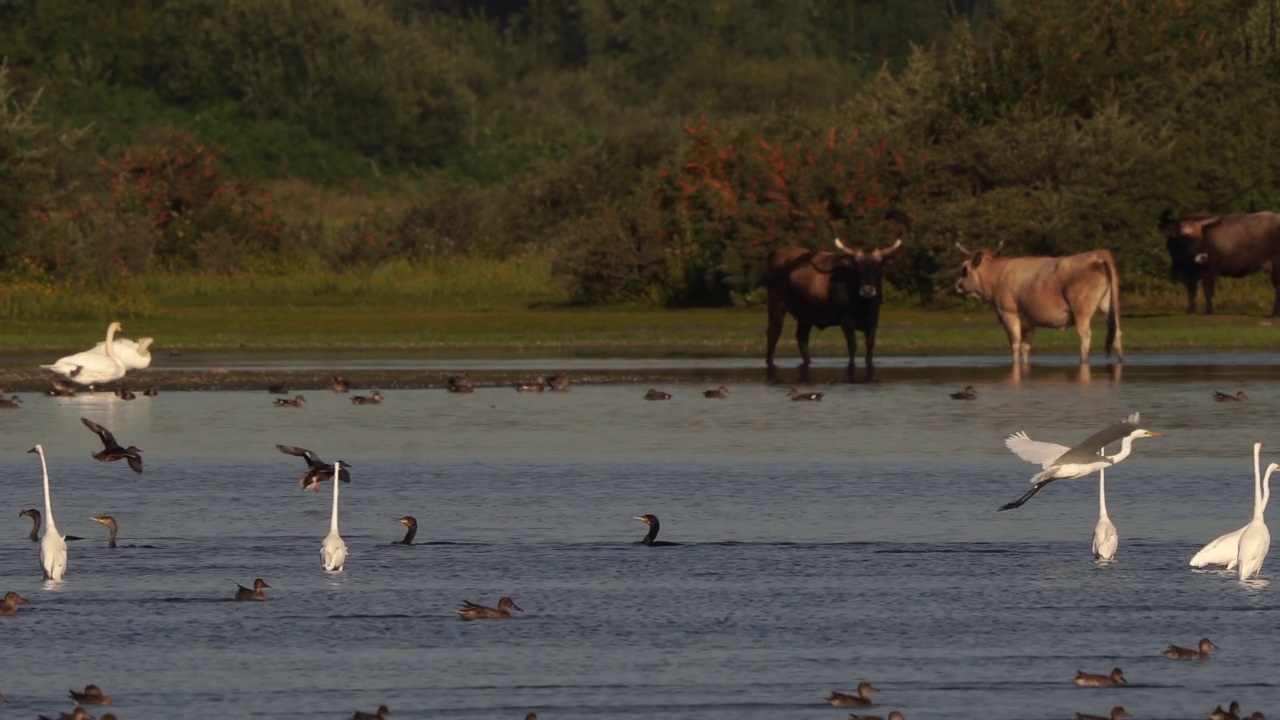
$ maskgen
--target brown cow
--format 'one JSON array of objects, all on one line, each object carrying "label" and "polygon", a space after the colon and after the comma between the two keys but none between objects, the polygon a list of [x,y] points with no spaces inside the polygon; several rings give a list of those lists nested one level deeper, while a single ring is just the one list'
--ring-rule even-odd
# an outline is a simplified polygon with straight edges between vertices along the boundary
[{"label": "brown cow", "polygon": [[1103,249],[1062,257],[1038,257],[1004,258],[998,256],[999,249],[969,251],[956,242],[956,247],[966,254],[955,289],[958,293],[978,297],[992,304],[1008,335],[1014,363],[1029,362],[1032,335],[1036,327],[1063,329],[1074,323],[1080,338],[1080,363],[1087,364],[1091,338],[1091,320],[1095,311],[1107,312],[1106,352],[1109,357],[1114,347],[1119,362],[1123,361],[1119,322],[1118,272],[1110,252]]},{"label": "brown cow", "polygon": [[1275,294],[1271,316],[1280,317],[1280,214],[1269,212],[1256,212],[1245,214],[1215,215],[1194,215],[1180,218],[1170,227],[1172,231],[1165,244],[1171,259],[1171,276],[1185,284],[1187,291],[1187,313],[1194,312],[1197,283],[1203,283],[1206,314],[1214,314],[1213,299],[1217,277],[1242,278],[1260,271],[1269,271]]},{"label": "brown cow", "polygon": [[767,366],[772,373],[776,347],[786,315],[790,313],[797,323],[796,338],[802,359],[801,369],[807,369],[811,361],[808,344],[811,329],[839,325],[845,335],[849,355],[847,379],[854,380],[857,346],[856,331],[863,331],[866,344],[866,379],[872,379],[874,372],[874,347],[881,302],[882,262],[901,247],[901,238],[888,248],[867,251],[850,249],[837,238],[835,242],[841,253],[818,251],[795,247],[777,248],[768,255],[765,266],[768,295]]}]

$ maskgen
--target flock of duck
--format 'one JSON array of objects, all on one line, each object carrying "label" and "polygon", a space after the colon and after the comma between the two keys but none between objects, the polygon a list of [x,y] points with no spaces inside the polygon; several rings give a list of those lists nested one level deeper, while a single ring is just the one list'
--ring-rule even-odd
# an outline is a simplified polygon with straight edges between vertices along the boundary
[{"label": "flock of duck", "polygon": [[[1044,487],[1055,480],[1087,477],[1096,471],[1099,477],[1099,515],[1091,547],[1095,558],[1106,563],[1114,559],[1120,543],[1117,532],[1106,511],[1105,470],[1129,457],[1135,440],[1163,435],[1140,427],[1138,412],[1071,447],[1032,440],[1023,431],[1009,435],[1004,444],[1016,455],[1043,468],[1031,478],[1032,489],[999,510],[1017,509]],[[1221,565],[1236,571],[1241,581],[1258,577],[1271,541],[1265,518],[1270,479],[1280,465],[1272,462],[1263,474],[1260,468],[1262,443],[1254,443],[1254,508],[1251,522],[1210,542],[1189,561],[1192,568]],[[122,325],[115,321],[108,326],[105,342],[42,367],[60,375],[49,395],[75,395],[71,383],[89,387],[122,379],[128,370],[149,367],[152,337],[135,341],[115,338]],[[340,485],[351,481],[350,464],[340,460],[328,464],[310,449],[277,444],[279,452],[303,458],[307,468],[299,479],[300,488],[319,492],[322,483],[334,479],[330,527],[320,546],[321,565],[327,572],[342,572],[347,559],[347,548],[339,529]],[[61,583],[69,566],[66,542],[83,539],[60,534],[54,521],[47,461],[41,444],[28,451],[40,456],[45,512],[32,508],[19,513],[34,522],[28,538],[40,542],[40,559],[45,581]],[[100,462],[124,460],[135,473],[144,472],[140,447],[121,445],[107,428],[85,417],[82,423],[99,438],[104,448],[91,454]],[[494,608],[466,601],[456,611],[461,620],[504,619],[523,611],[510,597],[502,597]],[[82,705],[110,705],[113,700],[94,685],[88,685],[83,692],[71,691],[70,698],[79,704],[72,713],[61,713],[62,720],[93,720]],[[832,691],[826,701],[834,707],[857,708],[873,706],[871,682],[858,684],[855,695]],[[518,392],[567,391],[571,381],[566,372],[514,385]],[[1084,687],[1115,687],[1127,682],[1120,667],[1107,674],[1076,673],[1073,684]],[[1194,649],[1170,645],[1161,653],[1174,660],[1205,660],[1216,646],[1207,638],[1202,638]],[[652,547],[677,546],[681,543],[656,540],[661,526],[656,515],[647,514],[634,517],[649,527],[639,544]],[[249,587],[238,585],[233,598],[240,601],[267,601],[270,585],[260,577]],[[1244,717],[1234,700],[1225,711],[1220,706],[1211,713],[1212,720],[1266,720],[1260,711]],[[0,598],[0,615],[14,615],[29,601],[13,591]],[[448,392],[471,393],[476,388],[465,372],[446,378]],[[112,516],[95,516],[91,518],[109,529],[108,547],[117,548],[118,523]],[[1116,705],[1106,717],[1077,713],[1077,720],[1117,720],[1131,716],[1124,708]],[[419,525],[411,515],[397,520],[408,529],[399,544],[412,545]],[[373,713],[355,712],[355,720],[385,720],[391,713],[384,704]],[[821,401],[823,392],[800,392],[792,387],[787,396],[794,401]],[[381,404],[385,398],[378,390],[367,396],[351,395],[352,404]],[[1243,401],[1248,398],[1242,390],[1233,395],[1215,391],[1214,400],[1221,402]],[[301,407],[306,401],[302,395],[273,401],[278,407]],[[975,400],[978,394],[971,385],[949,396],[956,400]],[[705,398],[724,399],[730,390],[724,385],[702,392]],[[350,383],[340,376],[332,377],[333,392],[349,393]],[[670,400],[673,394],[650,388],[644,400]],[[0,397],[0,405],[17,408],[21,399]],[[854,714],[851,720],[885,720],[880,716]],[[269,393],[289,394],[288,386],[269,386]],[[1106,446],[1120,441],[1120,452],[1107,456]],[[887,720],[906,720],[900,710],[890,711]],[[100,720],[114,720],[114,714],[106,713]],[[529,713],[525,720],[536,720],[536,714]]]}]

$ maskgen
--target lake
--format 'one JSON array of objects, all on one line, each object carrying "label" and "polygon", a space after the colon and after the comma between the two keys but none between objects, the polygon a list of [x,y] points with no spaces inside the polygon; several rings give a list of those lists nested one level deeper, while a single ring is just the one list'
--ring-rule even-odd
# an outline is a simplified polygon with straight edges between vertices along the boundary
[{"label": "lake", "polygon": [[[1246,524],[1252,512],[1252,443],[1264,441],[1263,463],[1280,461],[1280,355],[1133,357],[1122,374],[1041,360],[1017,377],[997,358],[884,358],[875,384],[801,386],[826,393],[820,404],[787,401],[792,368],[767,385],[758,358],[450,360],[440,364],[345,358],[333,372],[470,369],[479,377],[562,370],[598,380],[562,393],[523,394],[500,386],[460,395],[434,389],[388,391],[382,406],[353,406],[346,395],[309,389],[304,409],[276,408],[265,391],[171,392],[126,403],[106,394],[55,399],[30,395],[20,410],[0,410],[0,515],[0,591],[16,590],[32,601],[18,615],[0,618],[8,650],[0,680],[5,718],[70,711],[67,690],[95,682],[115,698],[119,718],[342,717],[386,703],[396,718],[632,718],[755,719],[846,718],[823,698],[868,680],[880,689],[873,715],[897,709],[915,718],[1062,718],[1123,705],[1138,718],[1201,717],[1237,698],[1247,711],[1280,712],[1280,586],[1187,567],[1188,558],[1212,538]],[[1095,563],[1089,550],[1098,503],[1096,479],[1055,482],[1017,511],[995,511],[1024,492],[1036,469],[1002,445],[1012,431],[1069,446],[1133,411],[1165,437],[1139,440],[1131,457],[1107,474],[1108,508],[1121,539],[1115,563]],[[304,462],[274,449],[279,442],[352,463],[353,482],[341,488],[341,528],[350,552],[344,573],[324,573],[318,551],[329,524],[331,482],[319,494],[298,489]],[[39,441],[48,453],[57,528],[73,536],[66,582],[45,588],[23,508],[42,507],[40,460],[25,451]],[[102,446],[79,418],[90,417],[144,450],[145,473],[89,457]],[[464,600],[492,605],[509,595],[526,611],[511,620],[461,622],[453,611]],[[1159,654],[1170,642],[1190,647],[1204,635],[1220,646],[1209,662],[1174,662]],[[1079,688],[1070,683],[1076,669],[1103,674],[1118,665],[1130,683],[1119,689]],[[657,514],[672,548],[641,547],[644,513]],[[268,603],[234,603],[235,584],[270,583]],[[121,543],[153,546],[107,549],[101,513],[119,519]],[[417,546],[395,546],[403,514],[420,523]],[[1249,402],[1214,403],[1211,392],[1241,390]],[[670,402],[644,402],[649,386],[674,393]],[[978,390],[973,403],[947,397],[968,383]],[[724,381],[730,397],[705,400],[700,393]],[[315,357],[277,367],[330,370]],[[830,381],[840,368],[827,362],[814,375]]]}]

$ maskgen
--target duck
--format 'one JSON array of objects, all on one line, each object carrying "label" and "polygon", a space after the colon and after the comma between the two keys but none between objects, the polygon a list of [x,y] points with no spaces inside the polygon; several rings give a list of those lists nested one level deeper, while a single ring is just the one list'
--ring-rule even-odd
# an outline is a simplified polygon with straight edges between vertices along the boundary
[{"label": "duck", "polygon": [[[33,525],[28,537],[33,542],[39,542],[41,538],[39,532],[42,521],[42,515],[40,510],[34,508],[31,508],[20,511],[19,517],[29,517],[33,520]],[[67,535],[63,539],[68,542],[82,540],[83,538],[77,536]]]},{"label": "duck", "polygon": [[28,600],[18,594],[17,592],[9,591],[0,600],[0,615],[10,616],[18,613],[18,606],[30,604]]},{"label": "duck", "polygon": [[52,387],[44,392],[45,394],[52,397],[75,397],[76,393],[75,386],[64,378],[56,377],[51,380]]},{"label": "duck", "polygon": [[1076,720],[1122,720],[1133,716],[1120,706],[1114,706],[1111,710],[1108,716],[1103,716],[1081,713],[1076,713]]},{"label": "duck", "polygon": [[1232,701],[1229,705],[1229,710],[1223,710],[1219,704],[1211,713],[1210,720],[1239,720],[1239,715],[1241,708],[1237,701]]},{"label": "duck", "polygon": [[114,394],[119,398],[127,401],[136,399],[136,393],[127,387],[121,386],[114,391]]},{"label": "duck", "polygon": [[1229,402],[1244,401],[1248,399],[1244,391],[1240,390],[1234,395],[1218,391],[1213,391],[1213,399],[1218,402]]},{"label": "duck", "polygon": [[661,547],[672,546],[678,546],[682,543],[665,541],[657,541],[656,538],[660,530],[660,524],[656,515],[650,514],[646,514],[641,516],[634,516],[635,519],[645,523],[649,528],[648,532],[642,540],[637,543],[647,546],[657,546]]},{"label": "duck", "polygon": [[[277,449],[283,453],[302,457],[308,466],[308,470],[300,477],[299,482],[302,490],[310,488],[317,493],[320,489],[320,483],[332,479],[334,472],[334,465],[325,462],[313,451],[300,447],[277,444]],[[341,481],[345,483],[351,483],[350,464],[343,460],[338,460],[341,465],[340,474]]]},{"label": "duck", "polygon": [[349,393],[350,385],[349,381],[342,377],[335,374],[332,379],[332,388],[335,393]]},{"label": "duck", "polygon": [[539,393],[544,392],[546,383],[546,376],[540,375],[535,378],[533,382],[527,383],[516,383],[515,388],[517,392],[535,392]]},{"label": "duck", "polygon": [[351,395],[351,400],[354,405],[360,405],[381,404],[383,401],[383,395],[378,390],[374,390],[370,396]]},{"label": "duck", "polygon": [[791,388],[787,396],[793,401],[821,401],[824,394],[823,392],[807,392],[801,393],[795,388]]},{"label": "duck", "polygon": [[148,545],[139,546],[135,545],[117,546],[117,537],[119,525],[114,517],[109,515],[91,516],[90,519],[103,525],[109,529],[109,539],[108,548],[114,549],[118,547],[129,548],[150,548],[154,549],[154,546]]},{"label": "duck", "polygon": [[468,377],[466,371],[462,371],[457,375],[450,376],[446,378],[446,386],[448,391],[454,393],[470,393],[475,390],[471,381]]},{"label": "duck", "polygon": [[418,529],[418,524],[416,520],[413,516],[405,516],[398,519],[399,523],[406,526],[407,532],[402,540],[393,542],[392,544],[408,545],[412,545]]},{"label": "duck", "polygon": [[456,610],[461,620],[490,619],[499,619],[510,618],[512,610],[524,612],[510,597],[503,597],[499,601],[496,609],[472,603],[464,600],[462,607]]},{"label": "duck", "polygon": [[729,391],[726,386],[721,385],[717,389],[711,390],[704,390],[703,394],[705,398],[714,399],[720,399],[727,398]]},{"label": "duck", "polygon": [[[130,370],[137,369],[144,369],[150,366],[152,358],[149,348],[154,343],[154,338],[148,337],[142,337],[135,341],[123,338],[114,340],[113,347],[114,352],[126,369]],[[106,356],[106,341],[99,341],[90,351]]]},{"label": "duck", "polygon": [[[57,720],[94,720],[93,716],[88,713],[83,707],[78,706],[70,713],[60,713]],[[53,719],[40,715],[37,720],[51,720]],[[106,716],[102,719],[106,720]]]},{"label": "duck", "polygon": [[374,713],[367,713],[360,711],[353,712],[352,720],[386,720],[391,714],[387,705],[380,705]]},{"label": "duck", "polygon": [[290,407],[299,408],[307,402],[303,395],[299,394],[292,399],[282,398],[274,400],[274,406],[279,407]]},{"label": "duck", "polygon": [[150,386],[144,390],[143,395],[147,397],[155,397],[159,395],[159,391],[158,387],[154,386]]},{"label": "duck", "polygon": [[648,401],[653,401],[668,400],[672,398],[672,394],[655,389],[649,389],[644,396],[644,399]]},{"label": "duck", "polygon": [[1119,668],[1115,668],[1107,675],[1085,673],[1078,670],[1073,682],[1078,686],[1087,687],[1102,687],[1117,686],[1128,681],[1124,677],[1123,671]]},{"label": "duck", "polygon": [[127,369],[114,350],[114,335],[124,330],[120,322],[111,322],[107,329],[104,352],[100,354],[92,349],[61,358],[54,363],[42,367],[78,384],[92,387],[97,384],[105,383],[120,379],[126,375]]},{"label": "duck", "polygon": [[1169,658],[1174,659],[1204,660],[1209,659],[1209,650],[1218,648],[1207,638],[1200,638],[1197,649],[1190,649],[1170,644],[1162,654]]},{"label": "duck", "polygon": [[975,388],[971,385],[965,387],[962,391],[958,392],[950,393],[950,398],[957,400],[961,400],[965,401],[976,400],[977,396]]},{"label": "duck", "polygon": [[85,685],[83,692],[78,692],[74,690],[69,690],[69,697],[78,704],[83,704],[112,705],[112,697],[104,694],[101,688],[93,684]]},{"label": "duck", "polygon": [[870,682],[862,682],[857,687],[857,694],[853,695],[841,693],[834,691],[827,697],[827,702],[834,707],[864,707],[872,705],[871,693],[878,691]]},{"label": "duck", "polygon": [[569,390],[571,382],[570,375],[566,372],[562,372],[552,376],[548,380],[548,384],[552,390],[560,392],[565,392]]},{"label": "duck", "polygon": [[[850,720],[886,720],[885,716],[850,714]],[[905,720],[905,716],[899,711],[890,711],[887,717],[887,720]]]},{"label": "duck", "polygon": [[22,404],[21,398],[14,394],[12,397],[7,399],[0,395],[0,408],[20,408]]},{"label": "duck", "polygon": [[269,599],[268,595],[263,590],[272,587],[266,583],[261,577],[254,580],[252,589],[242,586],[237,583],[237,590],[235,596],[236,601],[264,601]]},{"label": "duck", "polygon": [[288,385],[270,385],[267,389],[268,393],[273,394],[278,394],[287,395],[292,391]]},{"label": "duck", "polygon": [[121,447],[110,431],[101,425],[88,419],[82,417],[82,423],[89,429],[98,435],[104,446],[102,451],[91,453],[93,458],[102,462],[112,462],[122,459],[126,459],[129,467],[136,473],[143,473],[143,463],[141,455],[141,449],[135,446]]}]

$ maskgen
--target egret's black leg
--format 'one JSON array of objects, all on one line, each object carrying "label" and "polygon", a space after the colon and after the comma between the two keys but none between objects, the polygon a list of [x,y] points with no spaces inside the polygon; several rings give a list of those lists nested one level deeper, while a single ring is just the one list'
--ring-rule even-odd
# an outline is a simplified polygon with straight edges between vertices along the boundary
[{"label": "egret's black leg", "polygon": [[1051,478],[1032,486],[1034,487],[1018,499],[1002,506],[997,511],[1003,511],[1018,508],[1024,504],[1041,489],[1057,478]]}]

